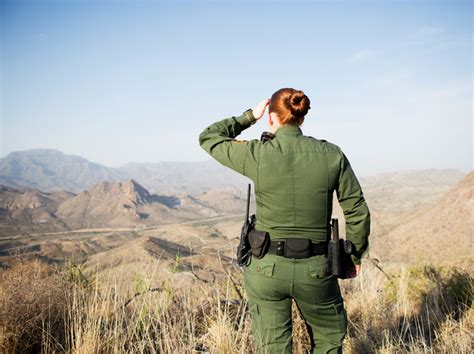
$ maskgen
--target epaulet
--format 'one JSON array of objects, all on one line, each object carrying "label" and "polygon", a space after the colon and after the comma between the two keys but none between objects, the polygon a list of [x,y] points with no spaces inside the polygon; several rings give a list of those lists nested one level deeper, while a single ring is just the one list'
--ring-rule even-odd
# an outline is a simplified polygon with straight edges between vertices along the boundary
[{"label": "epaulet", "polygon": [[233,142],[236,143],[245,143],[249,140],[240,140],[234,139]]},{"label": "epaulet", "polygon": [[313,139],[318,140],[322,142],[327,142],[327,140],[321,139],[316,138],[312,136],[306,136]]}]

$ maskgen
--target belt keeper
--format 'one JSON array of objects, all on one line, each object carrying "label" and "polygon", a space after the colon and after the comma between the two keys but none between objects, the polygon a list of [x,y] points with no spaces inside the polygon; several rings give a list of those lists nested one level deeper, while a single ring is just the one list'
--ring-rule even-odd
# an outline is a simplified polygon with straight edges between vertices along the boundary
[{"label": "belt keeper", "polygon": [[282,241],[278,241],[277,251],[276,254],[280,256],[283,256],[284,252],[283,245],[284,242]]}]

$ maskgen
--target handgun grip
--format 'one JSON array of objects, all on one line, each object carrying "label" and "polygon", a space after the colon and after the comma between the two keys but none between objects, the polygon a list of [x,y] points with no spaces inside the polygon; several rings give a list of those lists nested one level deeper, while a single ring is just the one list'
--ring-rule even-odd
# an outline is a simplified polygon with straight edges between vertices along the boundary
[{"label": "handgun grip", "polygon": [[354,246],[352,242],[346,239],[343,244],[344,249],[344,253],[348,255],[350,255],[354,253]]}]

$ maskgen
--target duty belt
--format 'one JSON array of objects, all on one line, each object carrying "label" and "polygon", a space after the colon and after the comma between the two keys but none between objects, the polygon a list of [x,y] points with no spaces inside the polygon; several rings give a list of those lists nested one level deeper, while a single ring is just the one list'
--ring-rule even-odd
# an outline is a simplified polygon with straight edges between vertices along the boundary
[{"label": "duty belt", "polygon": [[270,244],[268,248],[268,253],[274,254],[288,258],[298,258],[296,259],[307,258],[316,255],[323,255],[328,253],[328,242],[314,243],[309,239],[293,238],[288,238],[284,240],[276,240],[270,241]]}]

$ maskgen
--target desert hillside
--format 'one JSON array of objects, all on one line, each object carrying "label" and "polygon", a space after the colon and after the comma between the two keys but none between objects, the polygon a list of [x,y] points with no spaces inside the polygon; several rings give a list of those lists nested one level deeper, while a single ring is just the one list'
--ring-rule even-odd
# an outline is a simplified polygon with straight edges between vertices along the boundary
[{"label": "desert hillside", "polygon": [[400,218],[398,226],[386,234],[380,234],[372,239],[371,254],[376,257],[388,261],[405,262],[409,261],[424,262],[433,262],[439,264],[453,264],[469,268],[473,267],[474,197],[474,172],[470,172],[462,181],[454,186],[440,198],[430,205]]},{"label": "desert hillside", "polygon": [[12,233],[17,233],[30,231],[41,232],[63,230],[67,228],[66,224],[55,215],[59,205],[64,201],[74,196],[74,194],[65,191],[43,192],[32,188],[28,188],[21,190],[14,188],[0,185],[0,236]]},{"label": "desert hillside", "polygon": [[173,210],[181,202],[176,198],[156,195],[152,195],[142,186],[137,182],[133,180],[128,181],[110,182],[107,181],[101,182],[69,199],[60,204],[55,215],[65,220],[70,228],[74,229],[96,227],[115,227],[113,226],[131,227],[141,222],[148,224],[164,222],[162,220],[168,220],[172,221],[178,219]]},{"label": "desert hillside", "polygon": [[412,211],[419,207],[435,201],[440,196],[465,177],[466,173],[458,170],[448,169],[426,169],[428,170],[406,171],[394,172],[359,178],[365,196],[372,210],[379,212],[400,214],[408,211]]}]

